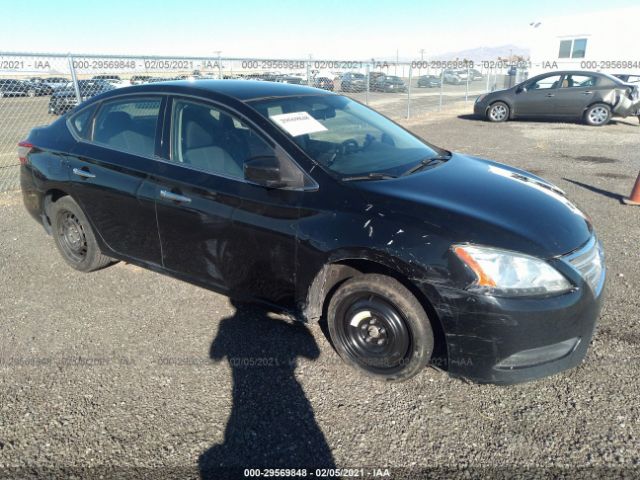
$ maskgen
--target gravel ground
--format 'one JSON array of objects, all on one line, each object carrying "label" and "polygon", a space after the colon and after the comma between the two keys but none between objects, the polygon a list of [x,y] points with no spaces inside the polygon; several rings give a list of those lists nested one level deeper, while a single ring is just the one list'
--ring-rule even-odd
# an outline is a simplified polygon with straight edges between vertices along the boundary
[{"label": "gravel ground", "polygon": [[[293,324],[254,307],[235,306],[224,296],[124,263],[88,275],[67,268],[44,232],[25,212],[18,191],[0,195],[0,477],[35,475],[193,477],[215,465],[292,467],[301,466],[371,467],[390,468],[391,477],[421,478],[430,467],[429,477],[454,473],[445,468],[469,468],[460,475],[515,474],[518,467],[523,476],[640,476],[640,404],[639,265],[640,208],[620,205],[620,196],[628,194],[640,169],[638,119],[623,120],[599,129],[564,123],[518,122],[496,125],[446,113],[411,121],[407,126],[433,142],[450,149],[481,155],[533,171],[562,187],[592,218],[607,251],[609,274],[607,299],[589,354],[581,367],[543,380],[507,387],[469,384],[430,368],[407,383],[387,385],[373,381],[343,366],[318,327]],[[271,358],[269,365],[243,366],[242,358]],[[461,115],[471,107],[465,104],[458,111]]]}]

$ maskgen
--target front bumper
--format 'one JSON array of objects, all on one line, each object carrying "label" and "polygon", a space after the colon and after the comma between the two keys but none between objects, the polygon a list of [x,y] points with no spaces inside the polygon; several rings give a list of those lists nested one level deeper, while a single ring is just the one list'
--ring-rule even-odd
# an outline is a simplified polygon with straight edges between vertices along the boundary
[{"label": "front bumper", "polygon": [[476,102],[474,105],[474,115],[479,116],[484,116],[486,112],[487,107],[484,102]]},{"label": "front bumper", "polygon": [[442,301],[434,306],[441,321],[446,341],[447,355],[445,359],[434,359],[434,363],[446,368],[451,375],[463,377],[481,383],[514,384],[546,376],[577,366],[586,355],[602,305],[604,294],[605,272],[604,268],[595,288],[591,287],[573,267],[559,259],[554,266],[572,280],[576,288],[565,294],[543,298],[502,298],[452,289],[438,289]]}]

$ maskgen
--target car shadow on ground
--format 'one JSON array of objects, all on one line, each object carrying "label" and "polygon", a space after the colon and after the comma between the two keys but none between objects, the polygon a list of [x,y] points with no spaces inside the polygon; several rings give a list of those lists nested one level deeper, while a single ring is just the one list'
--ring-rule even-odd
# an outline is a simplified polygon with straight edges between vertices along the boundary
[{"label": "car shadow on ground", "polygon": [[[519,117],[518,119],[509,121],[524,123],[547,124],[564,124],[588,126],[585,123],[578,119],[574,120],[569,120],[561,118],[533,118]],[[628,117],[624,119],[618,118],[611,119],[608,124],[596,128],[603,128],[620,125],[633,125],[633,118]],[[489,123],[492,123],[482,116],[471,113],[472,114],[462,114],[457,116],[458,119],[472,121],[477,121]]]},{"label": "car shadow on ground", "polygon": [[624,196],[616,193],[601,189],[597,187],[587,184],[574,180],[563,177],[563,180],[595,193],[599,194],[604,196],[618,201],[622,203]]},{"label": "car shadow on ground", "polygon": [[243,478],[243,469],[248,468],[284,468],[335,467],[333,456],[324,436],[315,419],[313,409],[295,375],[298,358],[317,359],[321,352],[306,325],[268,317],[268,311],[260,307],[234,302],[235,314],[221,321],[217,334],[210,347],[210,358],[215,361],[227,360],[232,370],[233,384],[233,406],[226,426],[224,443],[214,445],[199,457],[200,478]]}]

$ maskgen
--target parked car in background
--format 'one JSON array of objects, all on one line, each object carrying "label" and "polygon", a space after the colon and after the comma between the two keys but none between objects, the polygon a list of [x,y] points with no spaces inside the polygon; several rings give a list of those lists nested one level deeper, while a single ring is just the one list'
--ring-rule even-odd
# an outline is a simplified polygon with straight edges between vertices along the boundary
[{"label": "parked car in background", "polygon": [[[63,88],[54,91],[49,101],[48,111],[50,114],[61,115],[75,107],[78,103],[77,94],[74,85],[70,82]],[[103,80],[95,80],[78,80],[78,87],[81,98],[84,101],[94,96],[115,89],[111,84]]]},{"label": "parked car in background", "polygon": [[441,86],[441,80],[439,77],[432,75],[424,75],[419,77],[417,82],[417,86],[421,88],[433,88]]},{"label": "parked car in background", "polygon": [[47,84],[38,84],[23,80],[11,79],[0,79],[0,97],[12,97],[25,96],[32,97],[46,95],[53,90]]},{"label": "parked car in background", "polygon": [[340,90],[344,92],[362,92],[366,90],[366,77],[364,74],[353,72],[346,72],[340,79]]},{"label": "parked car in background", "polygon": [[459,85],[466,82],[469,75],[467,69],[461,70],[456,70],[446,69],[443,73],[443,82],[447,84]]},{"label": "parked car in background", "polygon": [[[105,92],[47,126],[34,128],[18,148],[22,194],[26,211],[52,235],[58,252],[70,267],[85,273],[121,260],[200,285],[240,300],[264,302],[273,310],[307,322],[325,321],[332,344],[345,363],[381,381],[403,381],[421,372],[438,351],[437,363],[451,374],[482,382],[513,383],[549,375],[578,365],[586,355],[603,300],[606,271],[602,248],[591,222],[556,186],[530,173],[497,162],[448,151],[426,142],[370,108],[346,97],[310,87],[280,83],[219,80],[142,85]],[[53,283],[60,274],[57,268],[48,272]],[[94,294],[104,300],[105,291]]]},{"label": "parked car in background", "polygon": [[476,81],[481,80],[485,77],[484,76],[479,70],[475,69],[471,68],[473,69],[469,69],[470,79],[472,81]]},{"label": "parked car in background", "polygon": [[617,78],[618,78],[624,82],[627,83],[640,83],[640,74],[612,74]]},{"label": "parked car in background", "polygon": [[152,77],[148,75],[135,75],[130,78],[130,81],[131,85],[135,85],[147,83]]},{"label": "parked car in background", "polygon": [[26,80],[20,80],[27,84],[27,88],[31,88],[35,89],[35,96],[49,95],[53,92],[54,88],[44,81],[44,79],[37,77],[33,77]]},{"label": "parked car in background", "polygon": [[375,91],[386,92],[386,93],[397,92],[407,92],[407,86],[403,79],[397,76],[392,76],[387,75],[378,78],[374,84],[372,89]]},{"label": "parked car in background", "polygon": [[521,117],[582,119],[587,125],[600,126],[607,124],[613,116],[625,117],[638,114],[640,110],[640,97],[639,86],[627,84],[612,75],[588,71],[556,71],[535,76],[511,88],[482,95],[475,100],[474,113],[493,122],[500,122]]},{"label": "parked car in background", "polygon": [[301,84],[303,80],[303,78],[299,76],[295,75],[292,75],[285,74],[281,75],[278,75],[275,80],[275,81],[280,83],[297,84]]},{"label": "parked car in background", "polygon": [[43,79],[45,83],[50,86],[55,90],[55,89],[62,88],[67,84],[69,83],[70,79],[63,77],[47,77]]},{"label": "parked car in background", "polygon": [[369,75],[369,85],[370,89],[372,89],[376,81],[380,78],[385,76],[386,74],[382,72],[370,72]]},{"label": "parked car in background", "polygon": [[327,77],[321,77],[323,76],[319,77],[315,77],[313,81],[313,85],[315,88],[319,88],[324,90],[333,91],[334,89],[334,84],[333,80]]},{"label": "parked car in background", "polygon": [[120,76],[116,75],[100,74],[102,75],[96,75],[92,77],[92,80],[101,80],[107,82],[115,88],[120,88],[131,85],[130,81],[126,80],[123,80]]}]

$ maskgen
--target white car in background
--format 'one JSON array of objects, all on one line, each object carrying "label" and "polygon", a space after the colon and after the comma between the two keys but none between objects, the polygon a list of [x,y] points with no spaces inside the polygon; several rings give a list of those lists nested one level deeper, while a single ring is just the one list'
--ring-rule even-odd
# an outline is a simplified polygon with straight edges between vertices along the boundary
[{"label": "white car in background", "polygon": [[120,88],[132,85],[130,81],[121,79],[118,75],[110,75],[104,74],[102,75],[97,75],[91,78],[94,80],[101,80],[105,81],[111,85],[115,88]]}]

